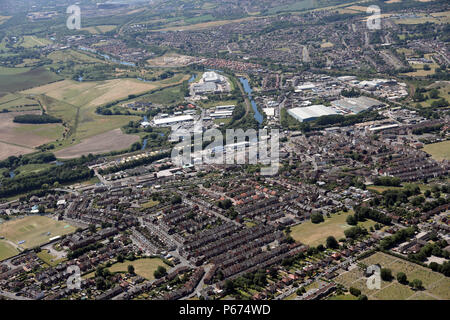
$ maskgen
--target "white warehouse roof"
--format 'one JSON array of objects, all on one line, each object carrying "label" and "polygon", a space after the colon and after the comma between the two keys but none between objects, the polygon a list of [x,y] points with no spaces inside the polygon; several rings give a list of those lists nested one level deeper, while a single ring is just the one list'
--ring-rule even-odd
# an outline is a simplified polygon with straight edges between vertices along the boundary
[{"label": "white warehouse roof", "polygon": [[335,109],[322,105],[314,105],[306,107],[301,107],[290,109],[287,112],[297,120],[301,122],[317,118],[321,116],[339,114]]},{"label": "white warehouse roof", "polygon": [[182,115],[180,116],[172,117],[168,118],[156,119],[154,121],[155,125],[168,125],[180,122],[191,121],[193,121],[194,120],[192,116],[190,115]]}]

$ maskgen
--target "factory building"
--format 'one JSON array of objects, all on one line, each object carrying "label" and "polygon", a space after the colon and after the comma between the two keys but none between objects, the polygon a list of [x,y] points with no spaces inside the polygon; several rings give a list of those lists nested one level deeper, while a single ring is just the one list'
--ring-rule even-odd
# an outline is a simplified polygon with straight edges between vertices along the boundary
[{"label": "factory building", "polygon": [[165,118],[155,119],[153,121],[155,125],[155,126],[159,126],[161,127],[166,126],[170,126],[194,121],[194,118],[190,115],[180,115],[182,116],[169,117]]},{"label": "factory building", "polygon": [[384,103],[372,98],[363,96],[356,98],[347,98],[336,100],[331,103],[333,107],[344,112],[349,113],[357,114],[363,111],[369,110],[378,107],[384,106]]},{"label": "factory building", "polygon": [[300,122],[309,121],[313,120],[319,117],[328,115],[332,115],[341,114],[334,109],[333,108],[322,105],[311,105],[313,106],[304,107],[300,107],[287,110],[288,114],[289,114],[293,117]]}]

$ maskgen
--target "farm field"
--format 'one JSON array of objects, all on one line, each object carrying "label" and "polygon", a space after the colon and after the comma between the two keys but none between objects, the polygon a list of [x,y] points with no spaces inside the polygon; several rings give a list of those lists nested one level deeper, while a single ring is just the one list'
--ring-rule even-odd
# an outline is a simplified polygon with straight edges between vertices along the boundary
[{"label": "farm field", "polygon": [[395,280],[389,282],[382,280],[381,289],[377,289],[371,290],[367,288],[366,283],[367,279],[360,268],[356,268],[343,273],[334,280],[348,288],[353,287],[360,289],[363,294],[367,295],[370,300],[422,300],[449,299],[450,295],[448,291],[450,284],[450,280],[443,275],[421,266],[413,263],[381,252],[378,252],[360,261],[366,266],[378,264],[383,268],[388,268],[392,270],[392,275],[395,278],[398,272],[404,272],[409,280],[418,279],[422,281],[425,290],[416,291],[412,289],[407,285],[400,284]]},{"label": "farm field", "polygon": [[446,160],[450,160],[450,140],[446,141],[432,144],[425,145],[423,149],[426,152],[430,154],[433,158],[434,159],[439,161]]},{"label": "farm field", "polygon": [[95,26],[83,28],[81,30],[87,31],[92,34],[100,34],[114,30],[118,26],[114,25],[98,25],[100,26]]},{"label": "farm field", "polygon": [[[150,92],[144,96],[156,95],[156,100],[160,99],[166,102],[185,98],[178,85],[190,77],[186,74],[176,74],[175,76],[161,81],[145,82],[134,79],[117,79],[101,81],[92,81],[80,82],[69,80],[64,80],[25,90],[12,96],[11,94],[3,94],[0,98],[0,107],[2,102],[12,104],[16,103],[13,98],[23,98],[34,94],[35,104],[39,102],[47,113],[63,120],[63,124],[37,125],[23,125],[19,128],[11,121],[7,127],[0,129],[8,133],[11,141],[1,138],[0,142],[14,144],[15,148],[9,147],[4,156],[16,155],[26,151],[21,148],[33,148],[40,145],[54,142],[55,151],[59,151],[69,148],[66,152],[58,153],[62,158],[73,158],[82,154],[107,152],[120,149],[125,149],[138,140],[138,136],[127,136],[117,129],[132,121],[140,120],[140,116],[124,115],[105,116],[96,113],[96,107],[122,100],[128,100],[129,95],[138,95]],[[50,57],[55,61],[64,61],[72,58],[82,61],[95,63],[101,61],[88,55],[69,49],[66,53],[56,52]],[[4,68],[4,73],[19,72],[15,69]],[[12,117],[8,114],[1,117]],[[78,143],[84,143],[78,147]],[[23,68],[23,73],[27,70]],[[27,139],[31,135],[31,139]]]},{"label": "farm field", "polygon": [[135,269],[135,273],[139,275],[148,280],[154,280],[155,278],[153,274],[159,266],[163,266],[168,270],[170,267],[164,263],[162,259],[156,258],[145,258],[132,261],[125,261],[122,263],[117,263],[111,266],[109,269],[112,272],[127,272],[128,265],[133,265]]},{"label": "farm field", "polygon": [[0,93],[5,92],[15,92],[32,88],[38,86],[61,80],[61,77],[53,73],[42,67],[31,69],[33,68],[12,68],[0,67]]},{"label": "farm field", "polygon": [[18,93],[5,93],[2,95],[0,95],[0,111],[5,109],[9,111],[23,111],[36,110],[40,110],[39,106],[37,102],[25,96]]},{"label": "farm field", "polygon": [[33,148],[56,139],[62,134],[63,128],[61,124],[22,124],[13,122],[14,117],[23,114],[40,114],[40,111],[30,111],[28,112],[18,112],[0,113],[0,141],[22,147],[29,148]]},{"label": "farm field", "polygon": [[95,154],[107,153],[113,150],[123,150],[129,147],[134,143],[140,140],[138,135],[129,135],[122,133],[121,129],[114,129],[114,130],[97,135],[93,137],[88,138],[84,140],[80,143],[69,147],[59,151],[55,152],[55,156],[62,159],[76,158],[90,153]]},{"label": "farm field", "polygon": [[10,156],[18,156],[20,155],[34,152],[36,150],[26,147],[24,147],[10,144],[0,141],[0,160],[4,160]]},{"label": "farm field", "polygon": [[[57,236],[73,233],[76,229],[65,222],[56,221],[48,217],[42,216],[26,216],[28,217],[5,222],[0,225],[0,236],[2,236],[6,239],[16,244],[17,246],[25,249],[34,247],[42,244],[48,242],[50,238]],[[19,244],[22,241],[26,242]]]},{"label": "farm field", "polygon": [[79,107],[84,106],[99,106],[116,100],[125,98],[129,95],[133,94],[137,94],[154,89],[158,86],[136,80],[128,79],[114,79],[114,80],[79,82],[71,80],[66,80],[38,87],[26,91],[23,93],[32,94],[44,94],[53,98]]},{"label": "farm field", "polygon": [[[330,218],[324,217],[325,221],[318,224],[314,224],[310,221],[302,223],[291,228],[291,235],[294,240],[299,241],[305,244],[315,246],[319,244],[324,244],[327,237],[330,236],[334,236],[338,240],[341,238],[345,237],[344,232],[347,229],[352,227],[346,223],[346,218],[354,212],[348,212],[346,213],[342,212],[340,213],[332,214]],[[363,226],[367,229],[374,225],[375,221],[367,220],[367,221],[358,223],[359,226]]]}]

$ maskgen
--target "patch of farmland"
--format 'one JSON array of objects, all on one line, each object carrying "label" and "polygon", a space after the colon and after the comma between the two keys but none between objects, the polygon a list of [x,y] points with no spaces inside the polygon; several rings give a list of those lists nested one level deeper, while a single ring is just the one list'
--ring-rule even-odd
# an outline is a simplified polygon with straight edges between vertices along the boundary
[{"label": "patch of farmland", "polygon": [[38,87],[25,91],[28,94],[44,94],[58,100],[66,102],[76,106],[97,106],[125,98],[133,94],[139,94],[157,88],[154,84],[147,83],[131,79],[114,79],[114,80],[83,82],[78,82],[70,80],[66,80]]},{"label": "patch of farmland", "polygon": [[40,114],[40,111],[29,111],[25,112],[18,112],[0,113],[0,141],[6,143],[25,148],[33,148],[55,140],[62,134],[63,128],[60,124],[28,124],[14,123],[13,120],[15,116],[26,114]]},{"label": "patch of farmland", "polygon": [[0,141],[0,160],[3,160],[11,156],[17,156],[25,154],[34,152],[35,150],[30,148],[13,145],[5,143]]},{"label": "patch of farmland", "polygon": [[106,153],[115,150],[122,150],[128,148],[132,144],[139,141],[139,137],[135,135],[130,135],[124,134],[120,129],[116,129],[111,131],[97,135],[87,139],[76,145],[66,148],[55,153],[55,156],[62,159],[66,159],[79,157],[83,155],[88,155],[89,153],[96,154]]},{"label": "patch of farmland", "polygon": [[10,68],[0,67],[0,92],[15,92],[39,86],[60,80],[62,78],[42,67],[31,69],[33,68]]}]

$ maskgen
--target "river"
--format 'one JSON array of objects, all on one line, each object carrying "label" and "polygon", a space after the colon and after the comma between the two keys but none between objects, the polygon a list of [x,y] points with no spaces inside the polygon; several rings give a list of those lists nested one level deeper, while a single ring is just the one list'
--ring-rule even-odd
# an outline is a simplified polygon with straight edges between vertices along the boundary
[{"label": "river", "polygon": [[245,92],[247,93],[255,115],[254,116],[255,120],[261,125],[263,122],[263,117],[261,113],[259,111],[255,102],[252,97],[252,90],[247,79],[242,77],[240,77],[239,80],[243,86]]}]

